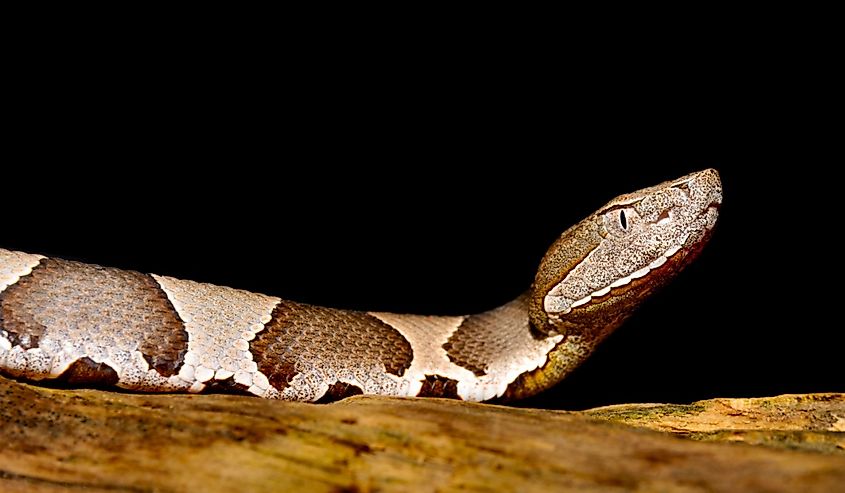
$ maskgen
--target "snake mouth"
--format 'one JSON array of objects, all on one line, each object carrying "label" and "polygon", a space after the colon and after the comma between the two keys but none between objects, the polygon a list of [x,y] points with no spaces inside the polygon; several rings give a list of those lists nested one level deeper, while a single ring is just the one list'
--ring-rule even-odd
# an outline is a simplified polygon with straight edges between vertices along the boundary
[{"label": "snake mouth", "polygon": [[625,276],[618,279],[601,289],[595,291],[571,303],[568,310],[558,313],[558,315],[563,315],[576,308],[604,298],[616,290],[629,286],[637,281],[646,282],[648,277],[652,275],[680,252],[691,250],[701,241],[694,241],[688,245],[675,245],[664,252],[654,260],[647,265]]},{"label": "snake mouth", "polygon": [[[636,286],[647,283],[652,279],[665,277],[664,272],[668,270],[677,271],[679,263],[684,266],[687,262],[683,259],[698,252],[709,239],[717,221],[721,204],[718,194],[713,200],[696,215],[692,225],[678,241],[644,266],[611,282],[600,289],[596,289],[578,299],[562,304],[558,304],[563,293],[561,284],[554,287],[544,298],[544,307],[547,313],[556,318],[566,315],[578,308],[605,300],[614,294],[624,292]],[[663,267],[668,264],[673,267]]]},{"label": "snake mouth", "polygon": [[550,319],[559,321],[565,316],[577,316],[588,308],[616,297],[623,297],[630,291],[644,290],[650,292],[663,285],[697,257],[711,237],[713,232],[713,227],[702,229],[699,237],[687,244],[674,246],[667,251],[660,257],[647,266],[616,281],[605,288],[595,291],[572,303],[563,311],[547,311]]}]

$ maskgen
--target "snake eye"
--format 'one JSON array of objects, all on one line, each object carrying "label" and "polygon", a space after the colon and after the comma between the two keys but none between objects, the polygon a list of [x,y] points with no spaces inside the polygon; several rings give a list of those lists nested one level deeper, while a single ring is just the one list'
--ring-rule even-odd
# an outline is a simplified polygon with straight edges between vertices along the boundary
[{"label": "snake eye", "polygon": [[623,230],[627,231],[628,225],[628,223],[626,215],[624,210],[620,209],[620,213],[619,218],[620,224]]}]

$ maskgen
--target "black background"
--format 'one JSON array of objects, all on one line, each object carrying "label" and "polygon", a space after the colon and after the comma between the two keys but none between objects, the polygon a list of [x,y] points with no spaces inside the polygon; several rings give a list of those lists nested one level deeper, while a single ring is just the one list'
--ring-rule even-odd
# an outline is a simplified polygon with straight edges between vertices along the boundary
[{"label": "black background", "polygon": [[584,366],[551,391],[519,405],[569,409],[624,402],[683,402],[720,396],[749,396],[843,390],[841,298],[841,210],[834,201],[843,194],[829,170],[841,165],[840,137],[828,123],[826,101],[801,91],[789,92],[712,67],[653,82],[610,78],[573,80],[527,71],[505,79],[444,69],[432,76],[386,78],[345,71],[294,78],[248,71],[174,75],[170,66],[151,73],[124,68],[117,76],[96,80],[58,71],[55,78],[21,80],[0,179],[4,206],[1,247],[244,288],[310,303],[355,309],[459,315],[496,307],[526,289],[546,248],[560,233],[614,196],[709,166],[721,170],[725,199],[714,238],[701,256],[673,284],[644,305]]}]

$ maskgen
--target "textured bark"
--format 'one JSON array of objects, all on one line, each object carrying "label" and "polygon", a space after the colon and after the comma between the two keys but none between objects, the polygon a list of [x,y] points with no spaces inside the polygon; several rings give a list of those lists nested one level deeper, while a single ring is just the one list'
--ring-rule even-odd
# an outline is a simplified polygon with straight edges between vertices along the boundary
[{"label": "textured bark", "polygon": [[[823,394],[755,399],[718,399],[685,406],[655,405],[616,406],[579,413],[531,410],[446,400],[355,397],[330,405],[290,403],[227,395],[136,395],[90,390],[69,391],[37,387],[0,379],[0,491],[440,491],[708,491],[845,491],[845,394]],[[644,426],[710,441],[682,439]],[[740,440],[761,445],[712,442]]]}]

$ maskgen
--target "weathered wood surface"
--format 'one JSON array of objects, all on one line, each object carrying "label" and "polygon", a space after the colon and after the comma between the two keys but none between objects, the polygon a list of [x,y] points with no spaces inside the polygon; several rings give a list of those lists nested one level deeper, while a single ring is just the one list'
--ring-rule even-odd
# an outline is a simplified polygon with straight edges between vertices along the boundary
[{"label": "weathered wood surface", "polygon": [[845,394],[828,393],[822,394],[788,395],[764,398],[732,399],[724,398],[697,402],[687,405],[657,404],[630,404],[602,407],[585,412],[591,416],[636,426],[668,432],[699,440],[710,441],[731,441],[787,449],[796,449],[834,454],[845,455]]},{"label": "weathered wood surface", "polygon": [[[768,491],[845,491],[845,394],[823,394],[762,399],[722,399],[685,406],[647,405],[616,406],[579,413],[532,410],[431,399],[354,398],[332,405],[285,403],[238,396],[136,395],[89,390],[71,391],[35,387],[0,378],[0,491],[117,491],[140,492],[195,491],[543,491]],[[650,427],[712,441],[708,443],[641,428]],[[741,440],[762,445],[711,442],[715,440]],[[768,434],[779,437],[773,441],[760,438]]]}]

